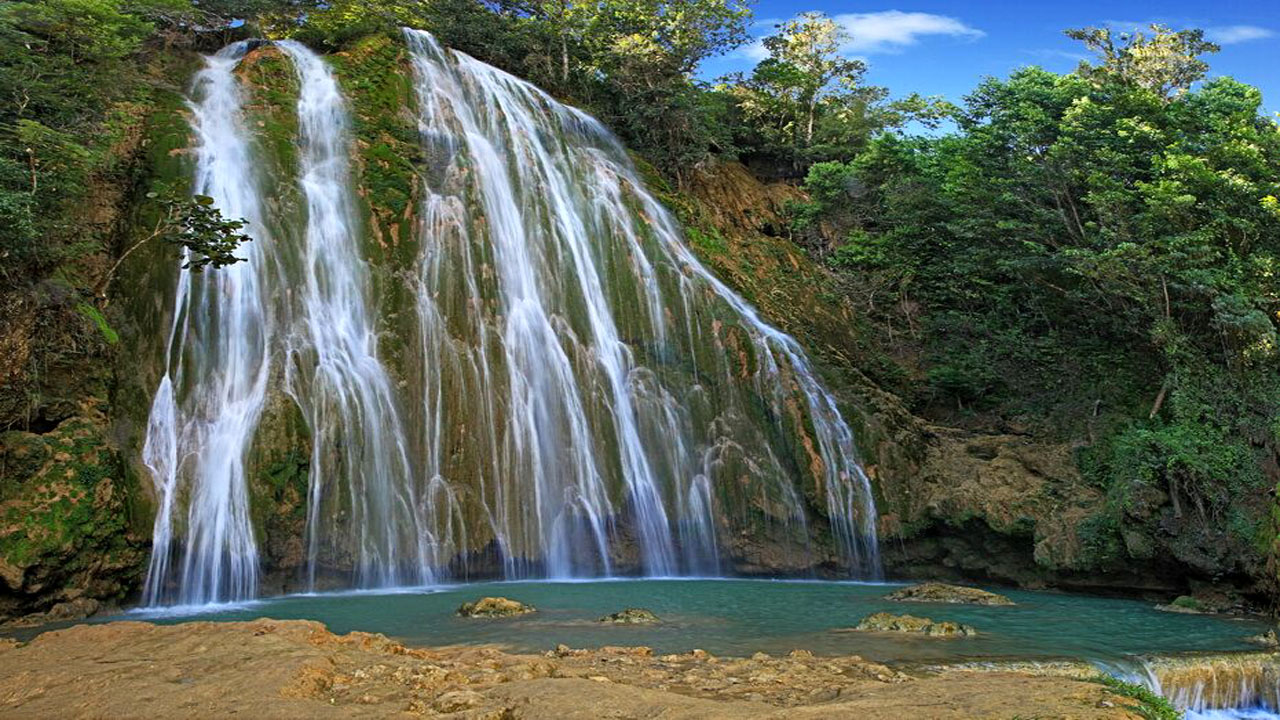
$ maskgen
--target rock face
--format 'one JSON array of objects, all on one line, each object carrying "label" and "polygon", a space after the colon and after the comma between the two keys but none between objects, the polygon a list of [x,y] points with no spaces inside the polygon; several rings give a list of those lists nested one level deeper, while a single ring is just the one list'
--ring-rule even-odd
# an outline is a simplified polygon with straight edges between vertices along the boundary
[{"label": "rock face", "polygon": [[484,597],[472,602],[464,603],[457,611],[457,615],[462,617],[479,618],[490,618],[511,617],[537,612],[535,607],[503,597]]},{"label": "rock face", "polygon": [[492,648],[410,648],[371,633],[334,635],[317,622],[260,620],[237,623],[192,622],[175,625],[115,622],[44,633],[27,645],[0,642],[0,716],[44,718],[82,717],[90,707],[94,717],[159,717],[384,718],[405,715],[522,720],[661,717],[665,720],[833,720],[868,720],[1069,717],[1078,720],[1137,720],[1130,701],[1101,684],[1016,670],[943,671],[918,678],[856,656],[817,658],[802,652],[785,657],[715,658],[701,652],[656,657],[648,648],[615,647],[534,655],[509,654]]},{"label": "rock face", "polygon": [[977,630],[971,626],[950,621],[935,622],[931,619],[907,615],[896,615],[882,612],[865,617],[854,630],[865,632],[883,632],[916,633],[934,637],[949,637],[972,636],[977,635]]},{"label": "rock face", "polygon": [[34,614],[29,623],[82,617],[96,610],[99,601],[122,602],[142,574],[146,556],[145,534],[130,521],[136,510],[137,498],[118,455],[110,445],[103,416],[89,411],[86,416],[69,418],[48,433],[0,432],[0,618]]},{"label": "rock face", "polygon": [[655,624],[661,622],[660,618],[650,611],[642,608],[627,608],[627,609],[607,615],[599,619],[601,623],[624,624]]},{"label": "rock face", "polygon": [[986,605],[993,606],[1006,606],[1016,604],[1005,596],[975,588],[938,583],[924,583],[899,589],[887,595],[886,599],[903,602],[915,602]]}]

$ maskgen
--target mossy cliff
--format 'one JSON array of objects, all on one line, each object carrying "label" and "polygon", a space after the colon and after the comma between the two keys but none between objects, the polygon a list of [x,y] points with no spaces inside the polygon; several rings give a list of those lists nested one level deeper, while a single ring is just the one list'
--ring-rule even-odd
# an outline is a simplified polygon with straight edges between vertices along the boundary
[{"label": "mossy cliff", "polygon": [[137,461],[150,396],[162,367],[163,339],[176,271],[173,252],[159,243],[141,247],[108,283],[103,284],[115,257],[154,229],[160,209],[148,192],[185,192],[190,170],[184,159],[189,141],[183,93],[200,59],[193,50],[175,47],[148,55],[137,72],[141,78],[135,93],[111,107],[104,130],[107,152],[89,174],[89,201],[65,209],[78,233],[77,248],[38,284],[18,290],[0,289],[0,499],[0,619],[47,610],[80,615],[101,603],[125,603],[134,597],[147,565],[152,519],[149,477]]}]

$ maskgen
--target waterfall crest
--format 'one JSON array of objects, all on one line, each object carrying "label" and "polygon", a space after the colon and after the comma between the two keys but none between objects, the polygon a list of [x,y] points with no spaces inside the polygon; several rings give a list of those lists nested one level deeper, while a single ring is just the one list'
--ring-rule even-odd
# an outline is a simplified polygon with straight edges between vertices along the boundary
[{"label": "waterfall crest", "polygon": [[[447,575],[586,577],[630,572],[653,576],[719,574],[741,567],[765,567],[753,542],[774,544],[798,568],[822,566],[872,578],[880,573],[871,486],[858,461],[852,432],[797,342],[763,321],[749,304],[709,272],[688,249],[673,218],[645,188],[617,140],[597,121],[505,72],[440,46],[427,34],[406,29],[422,148],[416,258],[412,270],[378,274],[358,196],[351,124],[339,82],[324,60],[294,41],[275,44],[292,65],[299,85],[296,181],[305,214],[299,228],[270,233],[272,200],[254,172],[252,132],[243,121],[241,90],[233,71],[248,46],[234,45],[209,58],[195,85],[196,191],[213,196],[225,216],[247,218],[255,241],[244,252],[249,261],[201,276],[181,273],[166,373],[154,397],[144,454],[161,498],[146,596],[149,603],[237,600],[255,595],[260,562],[248,505],[254,468],[246,469],[270,393],[280,389],[298,409],[310,436],[303,575],[313,588],[318,573],[340,573],[356,588],[427,584]],[[413,329],[396,337],[403,359],[394,369],[379,359],[379,335],[412,317]],[[409,308],[382,308],[376,285],[391,282],[413,299]],[[816,553],[811,533],[820,533],[833,556]]]}]

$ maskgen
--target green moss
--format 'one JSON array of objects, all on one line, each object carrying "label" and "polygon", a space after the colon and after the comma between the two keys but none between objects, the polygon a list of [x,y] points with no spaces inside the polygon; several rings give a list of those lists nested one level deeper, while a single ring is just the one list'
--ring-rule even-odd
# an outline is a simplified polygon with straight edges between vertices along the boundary
[{"label": "green moss", "polygon": [[[86,418],[74,418],[61,424],[56,430],[40,438],[27,433],[6,433],[0,440],[0,453],[6,458],[25,457],[24,472],[28,473],[21,485],[10,490],[0,520],[0,560],[39,586],[53,577],[65,579],[76,577],[80,586],[97,591],[93,596],[120,599],[140,574],[145,555],[142,541],[129,531],[128,492],[122,489],[120,460],[107,441],[102,425]],[[103,566],[100,559],[109,554],[119,561]],[[48,452],[36,452],[30,449],[43,443]]]},{"label": "green moss", "polygon": [[361,192],[373,214],[375,238],[383,248],[401,245],[413,237],[414,228],[411,218],[416,210],[420,169],[425,163],[414,110],[415,93],[407,51],[401,42],[383,35],[376,35],[360,41],[347,50],[329,58],[351,105]]},{"label": "green moss", "polygon": [[81,303],[77,305],[77,311],[94,323],[107,343],[113,345],[119,342],[119,336],[115,329],[111,327],[107,320],[97,308],[86,303]]}]

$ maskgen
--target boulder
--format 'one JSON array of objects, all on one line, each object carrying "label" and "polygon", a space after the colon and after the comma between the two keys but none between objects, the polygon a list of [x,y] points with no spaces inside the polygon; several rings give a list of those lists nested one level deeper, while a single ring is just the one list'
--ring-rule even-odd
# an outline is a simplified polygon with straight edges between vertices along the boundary
[{"label": "boulder", "polygon": [[936,622],[931,619],[905,615],[898,615],[882,612],[865,617],[854,630],[865,632],[885,632],[914,633],[937,637],[973,636],[977,634],[976,629],[971,626],[949,621]]},{"label": "boulder", "polygon": [[928,582],[899,589],[887,595],[886,599],[905,602],[922,602],[1000,606],[1015,605],[1013,601],[1004,596],[976,588],[932,582]]},{"label": "boulder", "polygon": [[1276,630],[1273,629],[1259,634],[1246,637],[1246,641],[1269,648],[1275,648],[1280,647],[1280,640],[1277,636]]},{"label": "boulder", "polygon": [[600,618],[599,622],[603,623],[624,624],[655,624],[661,622],[660,618],[650,611],[642,608],[628,608],[621,611],[610,614]]},{"label": "boulder", "polygon": [[464,617],[484,618],[512,617],[536,612],[536,607],[503,597],[483,597],[473,602],[465,603],[458,608],[457,615]]},{"label": "boulder", "polygon": [[1207,606],[1198,599],[1188,595],[1184,595],[1176,598],[1171,602],[1167,604],[1156,605],[1155,609],[1160,611],[1187,614],[1206,614],[1213,613],[1214,609]]}]

